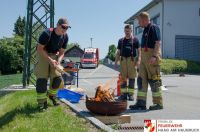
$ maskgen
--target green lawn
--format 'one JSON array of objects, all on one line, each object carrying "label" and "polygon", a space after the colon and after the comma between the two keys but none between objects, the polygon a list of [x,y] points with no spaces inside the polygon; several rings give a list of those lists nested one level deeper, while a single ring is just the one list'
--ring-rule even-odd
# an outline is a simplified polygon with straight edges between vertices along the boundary
[{"label": "green lawn", "polygon": [[59,132],[65,132],[69,131],[72,132],[80,132],[95,131],[99,131],[89,123],[84,120],[84,119],[77,116],[65,105],[64,104],[60,106],[56,107],[51,106],[53,105],[49,101],[49,107],[46,111],[42,112],[38,112],[37,107],[36,98],[36,94],[34,90],[30,90],[32,91],[22,91],[11,93],[8,94],[1,97],[0,98],[0,131],[3,132],[17,131],[24,132],[48,132],[52,131]]},{"label": "green lawn", "polygon": [[22,74],[13,74],[11,75],[0,75],[0,89],[1,89],[7,86],[14,84],[20,84],[22,81]]}]

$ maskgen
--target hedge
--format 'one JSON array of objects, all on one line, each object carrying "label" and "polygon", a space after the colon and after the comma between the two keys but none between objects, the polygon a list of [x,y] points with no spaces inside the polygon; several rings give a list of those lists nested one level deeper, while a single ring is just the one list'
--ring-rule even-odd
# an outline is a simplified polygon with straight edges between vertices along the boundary
[{"label": "hedge", "polygon": [[184,73],[199,74],[200,72],[200,63],[198,62],[191,61],[185,60],[168,59],[167,59],[163,59],[161,65],[161,71],[165,74],[171,74]]}]

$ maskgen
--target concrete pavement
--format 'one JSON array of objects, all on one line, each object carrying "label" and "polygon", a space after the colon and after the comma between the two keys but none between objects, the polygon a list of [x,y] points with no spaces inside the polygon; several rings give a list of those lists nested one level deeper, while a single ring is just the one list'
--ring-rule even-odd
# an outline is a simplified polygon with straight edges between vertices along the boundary
[{"label": "concrete pavement", "polygon": [[[124,113],[131,115],[131,125],[138,124],[142,126],[143,124],[144,119],[200,119],[200,103],[199,105],[200,97],[200,85],[199,87],[200,80],[200,76],[196,75],[186,75],[186,77],[180,77],[177,75],[165,75],[161,77],[163,78],[163,83],[166,87],[166,88],[163,92],[164,109],[163,110],[155,111],[142,111],[138,112],[127,109],[128,110]],[[106,66],[102,65],[101,65],[96,69],[81,69],[80,72],[79,77],[80,77],[79,81],[79,85],[80,87],[85,89],[86,93],[89,97],[93,97],[95,94],[95,89],[98,85],[99,84],[104,84],[110,80],[111,80],[115,77],[115,81],[111,83],[111,88],[115,88],[118,74],[118,71],[116,71]],[[85,100],[81,100],[80,103],[76,104],[79,107],[87,111],[86,107],[85,106]],[[148,96],[147,107],[151,105],[152,103],[151,91],[149,89]],[[130,106],[130,104],[134,104],[135,102],[131,101],[133,102],[128,102]],[[137,90],[135,93],[135,100],[136,98]]]}]

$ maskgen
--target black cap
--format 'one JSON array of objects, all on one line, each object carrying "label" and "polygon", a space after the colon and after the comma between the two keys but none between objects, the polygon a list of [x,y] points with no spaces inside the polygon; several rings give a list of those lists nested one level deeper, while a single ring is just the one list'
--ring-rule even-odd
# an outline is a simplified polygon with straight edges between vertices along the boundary
[{"label": "black cap", "polygon": [[61,18],[59,19],[57,24],[71,28],[71,25],[70,27],[69,23],[66,18]]}]

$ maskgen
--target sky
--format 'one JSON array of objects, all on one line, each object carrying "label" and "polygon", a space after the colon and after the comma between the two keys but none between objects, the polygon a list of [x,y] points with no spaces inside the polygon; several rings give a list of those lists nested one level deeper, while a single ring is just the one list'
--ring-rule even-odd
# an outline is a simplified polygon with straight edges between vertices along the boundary
[{"label": "sky", "polygon": [[[69,39],[69,43],[79,43],[82,48],[88,48],[91,44],[90,38],[93,38],[93,47],[100,49],[100,59],[104,58],[107,54],[109,45],[115,44],[117,47],[118,39],[124,36],[123,28],[124,26],[124,21],[130,17],[140,9],[150,2],[152,0],[55,0],[55,24],[59,18],[63,17],[67,18],[72,28],[68,30]],[[26,16],[27,0],[4,0],[0,5],[0,38],[5,37],[12,37],[13,33],[14,24],[18,16]]]}]

